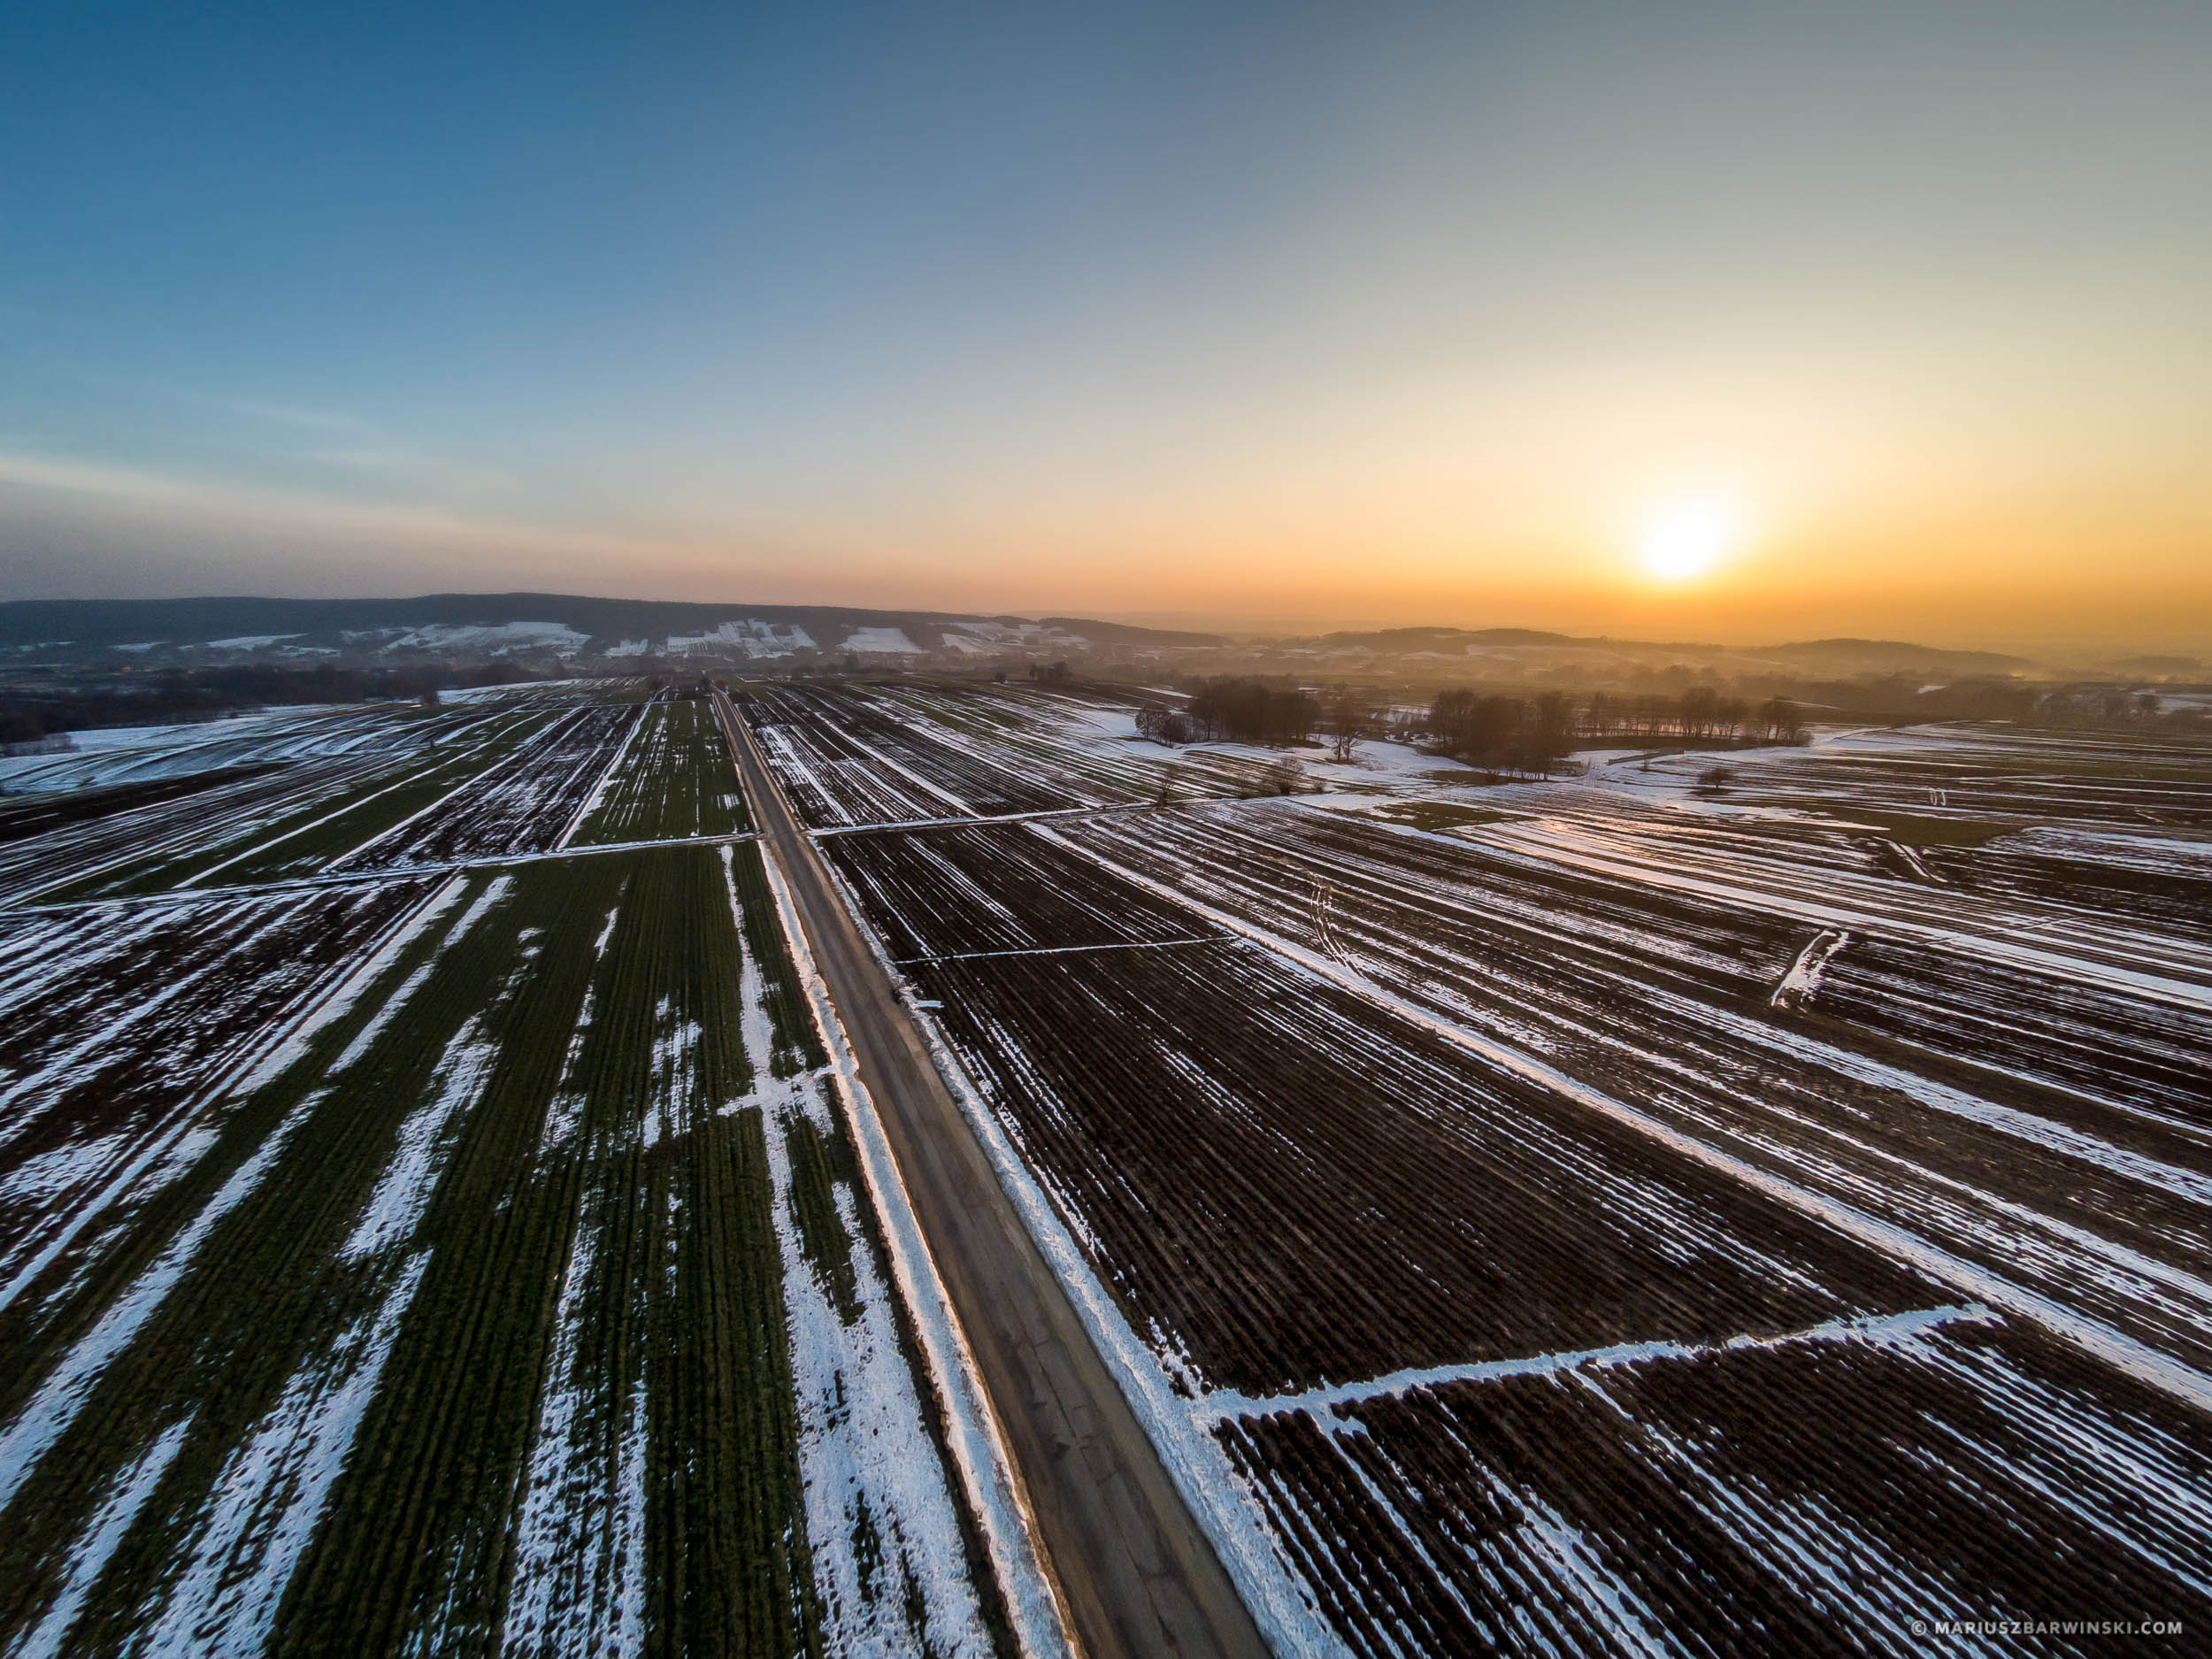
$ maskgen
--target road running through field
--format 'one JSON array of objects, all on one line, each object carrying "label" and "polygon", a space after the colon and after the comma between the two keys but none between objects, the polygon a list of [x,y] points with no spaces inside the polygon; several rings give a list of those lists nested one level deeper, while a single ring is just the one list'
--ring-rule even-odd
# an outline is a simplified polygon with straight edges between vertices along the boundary
[{"label": "road running through field", "polygon": [[958,1320],[974,1357],[1034,1518],[1038,1544],[1056,1579],[1074,1639],[1088,1659],[1126,1655],[1263,1655],[1269,1651],[1215,1553],[1173,1486],[1156,1450],[997,1179],[954,1096],[937,1071],[905,1007],[838,897],[810,841],[799,828],[734,706],[718,691],[715,700],[767,852],[782,871]]}]

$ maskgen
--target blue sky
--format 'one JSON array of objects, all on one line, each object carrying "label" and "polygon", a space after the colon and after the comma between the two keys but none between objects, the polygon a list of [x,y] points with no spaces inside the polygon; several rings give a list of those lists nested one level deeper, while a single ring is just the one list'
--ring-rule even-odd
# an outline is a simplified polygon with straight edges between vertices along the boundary
[{"label": "blue sky", "polygon": [[[1934,613],[2013,572],[2017,630],[2065,611],[2092,555],[2130,572],[2126,604],[2150,608],[2207,550],[2201,468],[2212,399],[2212,7],[2014,4],[1390,6],[131,5],[19,0],[0,35],[0,595],[541,587],[679,596],[1440,620],[1764,618],[1810,604]],[[1720,488],[1744,496],[1765,531],[1732,586],[1659,595],[1624,575],[1636,518],[1674,492]]]}]

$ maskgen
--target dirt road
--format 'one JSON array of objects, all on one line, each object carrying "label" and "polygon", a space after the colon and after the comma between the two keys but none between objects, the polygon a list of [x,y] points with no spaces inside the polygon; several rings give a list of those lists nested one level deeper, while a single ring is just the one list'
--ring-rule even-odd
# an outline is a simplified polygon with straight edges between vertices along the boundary
[{"label": "dirt road", "polygon": [[856,931],[811,842],[798,828],[735,708],[718,692],[717,702],[764,844],[787,879],[818,965],[841,1016],[940,1274],[980,1371],[1038,1525],[1039,1542],[1061,1592],[1075,1639],[1088,1659],[1162,1655],[1261,1656],[1269,1651],[1217,1556],[1172,1486],[1151,1444],[1008,1197],[886,972]]}]

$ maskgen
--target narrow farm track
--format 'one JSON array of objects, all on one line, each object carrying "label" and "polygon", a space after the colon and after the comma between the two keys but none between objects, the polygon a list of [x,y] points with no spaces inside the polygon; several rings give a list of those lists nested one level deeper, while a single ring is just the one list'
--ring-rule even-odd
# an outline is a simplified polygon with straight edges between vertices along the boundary
[{"label": "narrow farm track", "polygon": [[548,851],[486,856],[433,863],[394,865],[280,881],[229,887],[174,889],[162,892],[54,902],[47,904],[0,905],[0,917],[47,915],[93,910],[118,910],[189,903],[213,898],[234,900],[347,887],[365,887],[423,877],[506,869],[531,864],[622,855],[664,847],[739,845],[757,839],[755,831],[740,831],[726,834],[664,838],[558,848]]},{"label": "narrow farm track", "polygon": [[869,952],[733,704],[718,694],[716,704],[767,845],[788,882],[816,960],[829,987],[953,1305],[989,1394],[1077,1643],[1090,1658],[1156,1654],[1256,1655],[1268,1651],[1255,1624],[1013,1204],[922,1043],[891,981]]}]

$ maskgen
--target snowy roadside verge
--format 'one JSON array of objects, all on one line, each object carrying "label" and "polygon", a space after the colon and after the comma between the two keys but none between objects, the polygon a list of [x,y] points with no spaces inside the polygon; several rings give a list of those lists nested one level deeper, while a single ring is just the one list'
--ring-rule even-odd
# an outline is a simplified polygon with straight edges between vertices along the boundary
[{"label": "snowy roadside verge", "polygon": [[1030,1513],[970,1350],[956,1322],[870,1095],[859,1078],[849,1040],[809,947],[795,907],[772,846],[762,842],[762,864],[787,942],[826,1050],[901,1297],[910,1311],[944,1417],[947,1440],[971,1509],[981,1527],[1017,1641],[1030,1659],[1073,1654],[1061,1608],[1035,1546]]}]

